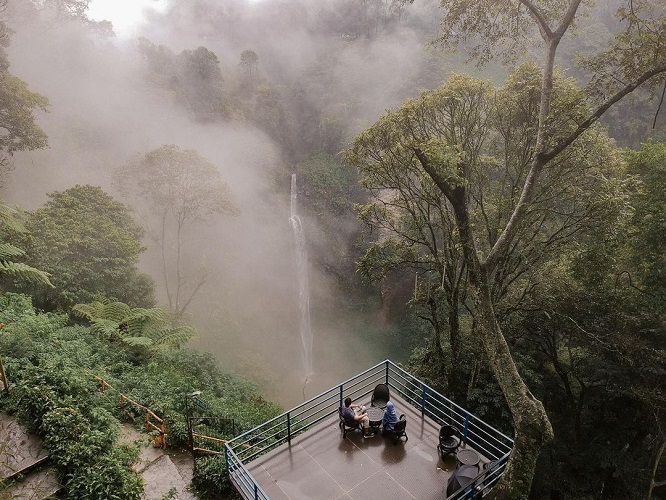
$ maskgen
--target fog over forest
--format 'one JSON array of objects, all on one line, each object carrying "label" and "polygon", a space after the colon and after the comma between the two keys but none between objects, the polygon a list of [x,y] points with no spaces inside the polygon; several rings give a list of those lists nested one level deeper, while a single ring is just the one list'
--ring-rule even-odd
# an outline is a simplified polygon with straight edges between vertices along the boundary
[{"label": "fog over forest", "polygon": [[[349,3],[313,0],[248,4],[239,0],[175,2],[163,13],[148,12],[147,22],[126,38],[102,36],[80,22],[64,19],[57,11],[38,11],[27,3],[11,2],[5,16],[14,33],[10,48],[11,71],[50,101],[49,112],[36,117],[50,139],[48,149],[15,154],[13,172],[6,178],[2,196],[28,210],[42,206],[48,192],[65,190],[77,184],[98,185],[124,202],[112,183],[112,171],[134,155],[168,144],[197,151],[218,168],[237,198],[242,214],[238,217],[220,216],[187,234],[191,273],[204,268],[209,280],[189,310],[199,333],[195,344],[265,382],[294,376],[287,384],[299,389],[281,399],[290,403],[386,357],[387,353],[356,340],[359,326],[346,312],[325,309],[340,302],[335,296],[343,293],[322,266],[310,265],[310,287],[312,295],[315,373],[316,387],[301,390],[303,375],[293,368],[300,365],[297,294],[291,231],[289,225],[289,173],[296,155],[286,154],[272,138],[245,120],[202,122],[163,92],[151,87],[145,77],[147,67],[138,50],[139,36],[176,54],[203,46],[217,55],[225,83],[232,87],[240,78],[239,57],[248,48],[258,54],[258,74],[304,110],[328,106],[330,114],[344,118],[340,137],[345,141],[375,120],[385,109],[395,106],[424,87],[436,85],[449,71],[427,47],[424,26],[434,26],[435,1],[412,6],[390,33],[353,40],[341,33],[341,23],[350,21],[341,7]],[[313,214],[304,217],[306,237],[312,252],[331,245]],[[154,245],[147,239],[142,268],[154,276],[159,294],[162,289]],[[337,232],[356,231],[358,222],[340,219]],[[294,117],[313,127],[309,117]],[[345,147],[343,142],[331,146],[335,152]],[[301,193],[301,205],[307,205],[306,193]]]},{"label": "fog over forest", "polygon": [[[478,452],[479,474],[468,487],[493,498],[607,499],[663,498],[666,485],[666,392],[666,307],[666,2],[651,0],[136,0],[147,6],[139,23],[116,26],[94,13],[95,5],[118,6],[121,0],[0,0],[0,325],[1,375],[16,388],[1,407],[40,423],[47,443],[85,442],[64,417],[78,398],[82,415],[105,425],[88,429],[109,441],[109,470],[130,471],[125,451],[111,450],[111,419],[97,418],[91,395],[102,400],[89,371],[165,418],[169,439],[194,448],[190,403],[225,419],[215,444],[263,423],[334,386],[336,394],[324,412],[336,425],[344,423],[343,395],[366,405],[379,373],[355,385],[344,381],[388,358],[409,372],[419,382],[389,383],[396,406],[419,405],[421,423],[408,416],[409,428],[425,436],[426,452],[416,439],[398,449],[396,468],[408,452],[426,461],[434,478],[449,472],[440,426],[459,426],[457,444]],[[68,489],[109,481],[75,474],[99,475],[87,459],[59,458],[82,471],[61,470]],[[239,468],[200,468],[205,483],[230,474],[231,482],[197,487],[228,488]],[[287,411],[287,433],[308,428]],[[344,426],[336,452],[351,460]],[[57,387],[66,410],[50,402],[49,383]],[[500,445],[492,444],[494,429],[503,434]],[[142,488],[133,472],[126,485]],[[422,431],[432,418],[433,434]]]}]

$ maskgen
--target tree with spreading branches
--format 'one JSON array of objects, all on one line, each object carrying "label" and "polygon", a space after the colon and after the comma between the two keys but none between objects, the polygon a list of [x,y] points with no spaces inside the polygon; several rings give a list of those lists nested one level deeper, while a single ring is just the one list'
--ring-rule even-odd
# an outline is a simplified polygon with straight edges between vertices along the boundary
[{"label": "tree with spreading branches", "polygon": [[[495,498],[528,498],[538,458],[542,450],[553,438],[552,426],[541,401],[533,395],[520,373],[508,342],[498,320],[493,293],[493,280],[506,256],[519,239],[540,187],[549,170],[578,143],[611,107],[639,88],[654,91],[663,84],[666,71],[666,14],[663,2],[644,0],[627,0],[617,12],[619,29],[605,51],[579,58],[579,62],[589,73],[589,83],[583,96],[586,106],[571,108],[554,107],[556,62],[561,41],[567,35],[571,35],[586,5],[582,0],[443,0],[442,43],[449,45],[464,43],[472,58],[483,64],[500,55],[504,55],[506,64],[516,60],[529,43],[533,48],[539,39],[543,49],[537,123],[533,134],[524,178],[517,188],[515,202],[509,215],[487,248],[483,247],[470,208],[471,174],[476,158],[470,155],[471,149],[428,137],[425,141],[415,135],[403,145],[410,154],[410,162],[417,162],[451,206],[469,280],[469,296],[473,304],[475,323],[487,361],[502,391],[513,418],[515,445],[501,480],[492,493]],[[387,150],[392,149],[394,137],[388,136],[383,139]],[[361,134],[356,143],[367,140],[367,135]]]},{"label": "tree with spreading branches", "polygon": [[169,308],[177,317],[182,316],[191,302],[204,285],[207,277],[206,269],[201,269],[196,278],[187,272],[184,254],[188,246],[188,230],[199,224],[207,222],[216,214],[236,215],[240,214],[233,192],[222,178],[219,169],[194,150],[184,150],[175,145],[164,145],[147,153],[138,154],[116,170],[117,184],[123,193],[133,200],[132,204],[144,222],[146,231],[160,249],[162,274]]}]

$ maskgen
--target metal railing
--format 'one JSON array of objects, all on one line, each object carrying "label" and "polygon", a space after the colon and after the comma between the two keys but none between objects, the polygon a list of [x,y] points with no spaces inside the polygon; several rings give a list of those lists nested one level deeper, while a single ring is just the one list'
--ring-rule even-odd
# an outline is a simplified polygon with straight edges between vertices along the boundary
[{"label": "metal railing", "polygon": [[442,395],[389,360],[382,362],[278,416],[228,441],[225,446],[225,456],[230,479],[244,499],[269,499],[244,465],[273,449],[287,442],[338,412],[344,398],[348,396],[355,400],[363,399],[370,395],[378,383],[385,383],[413,407],[440,425],[450,424],[460,428],[463,442],[482,452],[490,461],[484,470],[468,485],[453,494],[450,499],[472,498],[479,492],[488,490],[498,481],[504,469],[513,445],[513,440]]}]

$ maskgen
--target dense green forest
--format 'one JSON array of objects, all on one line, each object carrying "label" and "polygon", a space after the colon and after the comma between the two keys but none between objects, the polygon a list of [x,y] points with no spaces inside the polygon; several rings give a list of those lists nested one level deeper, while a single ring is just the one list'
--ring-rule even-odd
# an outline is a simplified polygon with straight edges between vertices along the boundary
[{"label": "dense green forest", "polygon": [[[98,392],[93,373],[164,415],[176,446],[185,441],[183,394],[202,389],[215,413],[235,418],[243,430],[387,357],[404,364],[411,372],[516,440],[516,448],[494,498],[665,498],[666,400],[666,119],[663,105],[666,73],[666,13],[660,1],[441,0],[169,0],[130,33],[115,32],[111,22],[89,19],[88,0],[3,0],[0,22],[0,270],[0,353],[15,389],[1,404],[41,435],[57,463],[70,498],[88,498],[90,484],[118,484],[121,498],[136,498],[142,485],[130,471],[132,452],[114,444],[119,415]],[[296,198],[307,246],[314,373],[303,368],[294,246],[289,219]],[[94,459],[99,466],[94,473],[83,465]],[[82,434],[89,447],[71,445]]]}]

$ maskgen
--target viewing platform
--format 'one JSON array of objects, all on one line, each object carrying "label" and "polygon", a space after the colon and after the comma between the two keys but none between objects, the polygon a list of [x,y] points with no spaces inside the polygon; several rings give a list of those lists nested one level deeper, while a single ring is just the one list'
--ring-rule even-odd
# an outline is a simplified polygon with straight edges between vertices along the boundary
[{"label": "viewing platform", "polygon": [[[231,440],[226,444],[225,451],[230,479],[243,498],[283,500],[310,499],[445,499],[481,498],[501,477],[513,445],[513,440],[455,404],[390,361],[386,360],[263,424]],[[389,436],[363,437],[362,432],[347,430],[344,439],[339,424],[338,409],[348,395],[355,403],[369,405],[376,384],[387,384],[398,415],[406,414],[408,442],[403,439],[395,444]],[[458,452],[441,457],[438,451],[439,430],[442,425],[454,425],[460,432],[461,444]],[[474,457],[474,474],[463,487],[458,487],[447,496],[447,483],[461,463],[470,457]]]}]

